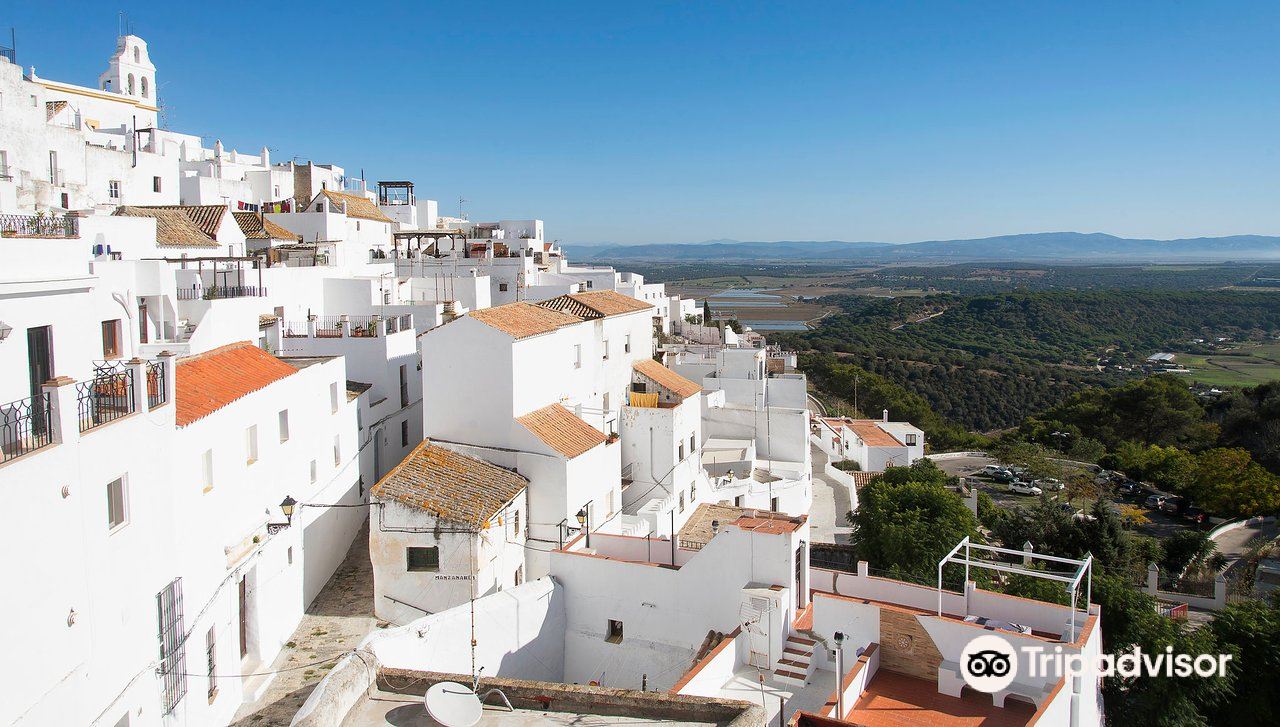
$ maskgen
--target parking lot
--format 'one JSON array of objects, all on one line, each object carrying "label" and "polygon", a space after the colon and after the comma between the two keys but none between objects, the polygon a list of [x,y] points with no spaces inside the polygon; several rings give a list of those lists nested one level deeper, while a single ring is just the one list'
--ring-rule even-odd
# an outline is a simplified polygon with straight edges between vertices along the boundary
[{"label": "parking lot", "polygon": [[[968,484],[989,495],[996,504],[1009,509],[1020,507],[1026,508],[1035,504],[1037,497],[1032,495],[1022,495],[1009,492],[1008,485],[996,483],[981,473],[986,466],[999,463],[992,458],[971,456],[957,458],[936,460],[936,464],[948,474],[967,478]],[[1112,489],[1109,496],[1116,502],[1139,507],[1151,523],[1137,526],[1134,531],[1159,538],[1166,538],[1181,528],[1191,527],[1190,521],[1161,511],[1142,507],[1146,493],[1129,498],[1121,497],[1117,491]],[[1079,500],[1073,504],[1086,510],[1092,503]],[[1072,468],[1079,470],[1082,465],[1064,464],[1064,469],[1069,474]]]}]

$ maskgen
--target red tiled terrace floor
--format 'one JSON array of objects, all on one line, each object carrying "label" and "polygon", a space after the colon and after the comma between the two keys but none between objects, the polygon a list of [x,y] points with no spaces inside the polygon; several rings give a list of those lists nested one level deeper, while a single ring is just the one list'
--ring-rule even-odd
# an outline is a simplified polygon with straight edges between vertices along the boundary
[{"label": "red tiled terrace floor", "polygon": [[1028,703],[1008,699],[1004,708],[993,707],[989,695],[966,690],[963,698],[959,699],[938,693],[936,683],[880,669],[845,720],[865,727],[929,726],[946,727],[1024,727],[1035,713],[1035,708]]}]

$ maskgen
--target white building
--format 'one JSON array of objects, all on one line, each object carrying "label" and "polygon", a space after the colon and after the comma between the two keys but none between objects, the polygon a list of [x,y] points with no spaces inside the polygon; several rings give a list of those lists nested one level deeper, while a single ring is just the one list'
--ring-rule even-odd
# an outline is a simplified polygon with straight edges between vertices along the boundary
[{"label": "white building", "polygon": [[863,420],[844,417],[813,417],[812,431],[821,449],[835,461],[852,461],[857,463],[861,472],[881,472],[888,466],[908,466],[924,456],[925,437],[923,431],[907,422],[889,422],[887,409],[880,420]]},{"label": "white building", "polygon": [[[1098,606],[1063,606],[985,591],[969,580],[950,590],[871,576],[865,561],[853,573],[809,567],[807,519],[704,503],[675,538],[639,538],[596,532],[581,535],[552,553],[550,576],[369,636],[361,647],[361,659],[339,664],[309,699],[294,724],[310,725],[317,714],[348,724],[374,724],[357,718],[364,687],[379,673],[395,674],[402,680],[433,674],[465,683],[478,671],[490,679],[481,686],[510,689],[518,695],[550,693],[557,683],[664,691],[673,697],[740,700],[761,709],[751,724],[849,725],[889,720],[896,724],[934,725],[955,719],[1053,725],[1098,725],[1102,719],[1101,682],[1093,660],[1103,649]],[[975,637],[996,634],[1017,652],[1017,678],[1007,687],[989,695],[966,689],[958,667],[964,647]],[[998,565],[1034,577],[1042,572],[1000,562],[1002,555],[963,540],[944,561],[976,568]],[[1080,675],[1068,676],[1061,661],[1030,669],[1036,652],[1085,656]],[[1079,598],[1089,590],[1090,561],[1058,563],[1071,569],[1069,589]],[[416,707],[400,706],[400,715],[409,719]]]},{"label": "white building", "polygon": [[423,615],[438,612],[471,599],[517,586],[523,583],[525,535],[527,523],[526,479],[515,472],[425,441],[371,490],[376,506],[370,536],[370,556],[373,564],[375,588],[375,610],[378,617],[393,623],[407,623]]}]

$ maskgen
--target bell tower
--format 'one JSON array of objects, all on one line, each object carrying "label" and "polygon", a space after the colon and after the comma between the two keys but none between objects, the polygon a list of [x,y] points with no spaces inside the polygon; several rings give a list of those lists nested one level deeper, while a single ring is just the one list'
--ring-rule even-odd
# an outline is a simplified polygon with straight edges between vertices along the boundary
[{"label": "bell tower", "polygon": [[123,35],[118,38],[117,47],[109,61],[108,68],[99,76],[99,90],[124,95],[152,106],[156,105],[156,90],[155,67],[150,61],[146,42],[137,35]]}]

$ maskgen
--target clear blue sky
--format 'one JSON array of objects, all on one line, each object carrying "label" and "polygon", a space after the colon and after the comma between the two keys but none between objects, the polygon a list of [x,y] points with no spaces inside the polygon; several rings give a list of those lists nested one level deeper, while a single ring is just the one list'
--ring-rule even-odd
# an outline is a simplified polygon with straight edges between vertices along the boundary
[{"label": "clear blue sky", "polygon": [[[408,178],[450,214],[464,195],[473,218],[541,216],[551,236],[567,242],[683,242],[717,238],[911,241],[1065,229],[1157,238],[1247,233],[1280,235],[1280,3],[956,3],[619,3],[594,1],[569,3],[133,3],[123,6],[151,50],[170,127],[250,152],[269,144],[278,160],[294,157],[336,163],[371,180]],[[19,61],[45,77],[93,85],[113,47],[117,24],[114,5],[11,2],[0,17],[0,26],[17,26]]]}]

